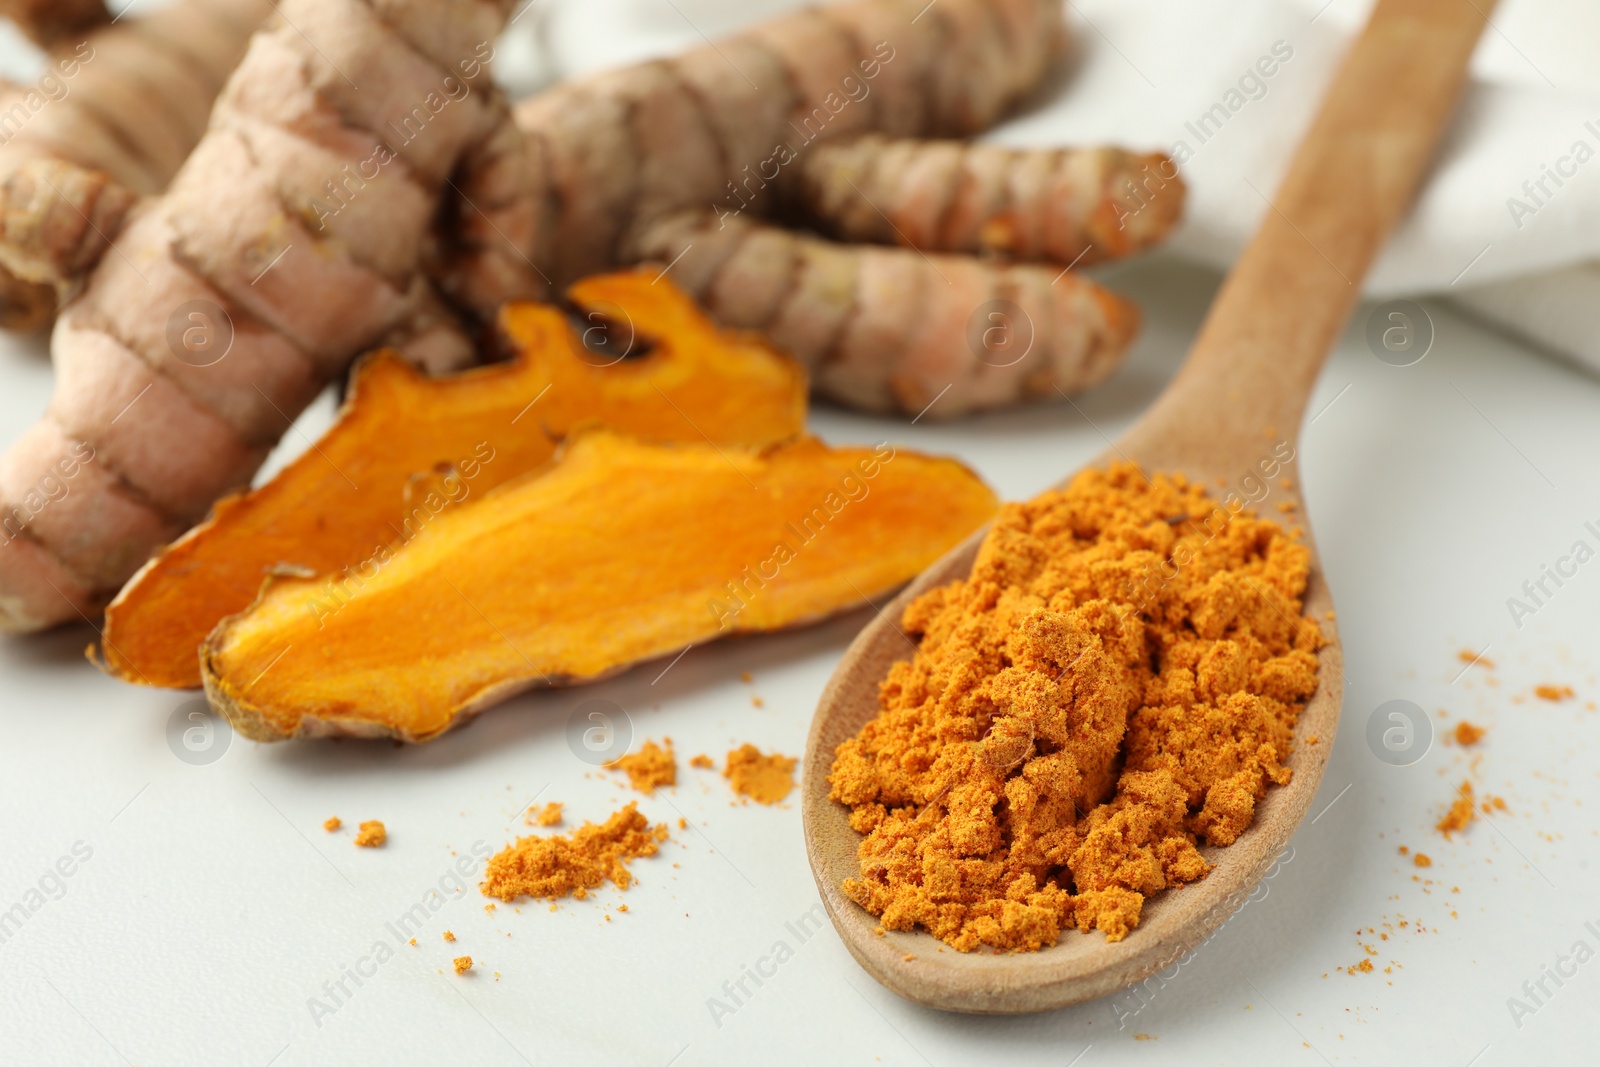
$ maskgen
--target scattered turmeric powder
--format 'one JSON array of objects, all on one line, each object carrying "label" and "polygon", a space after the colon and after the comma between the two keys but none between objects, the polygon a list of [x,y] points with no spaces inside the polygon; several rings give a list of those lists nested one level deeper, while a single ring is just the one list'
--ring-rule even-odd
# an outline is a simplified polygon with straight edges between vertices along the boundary
[{"label": "scattered turmeric powder", "polygon": [[754,745],[747,743],[729,752],[723,774],[728,779],[734,792],[766,805],[774,805],[783,800],[794,788],[793,770],[797,762],[795,758],[778,754],[764,755]]},{"label": "scattered turmeric powder", "polygon": [[652,827],[632,802],[601,825],[586,822],[569,836],[523,837],[494,856],[489,862],[480,888],[483,894],[510,903],[524,896],[556,899],[570,895],[580,900],[608,880],[625,891],[634,881],[626,862],[637,857],[655,855],[669,834],[665,823]]},{"label": "scattered turmeric powder", "polygon": [[970,578],[925,593],[906,608],[903,627],[921,640],[914,659],[894,664],[880,692],[880,714],[838,748],[830,777],[833,799],[851,807],[850,825],[862,834],[860,876],[844,882],[844,893],[891,929],[925,928],[955,948],[1035,949],[1054,942],[1068,924],[1118,941],[1137,925],[1149,894],[1203,877],[1209,869],[1196,844],[1231,845],[1248,827],[1269,783],[1286,784],[1294,725],[1316,686],[1321,629],[1301,614],[1310,561],[1307,549],[1270,520],[1212,502],[1202,486],[1179,474],[1146,476],[1129,463],[1082,473],[1065,489],[1005,507],[981,547]]},{"label": "scattered turmeric powder", "polygon": [[549,802],[532,819],[538,826],[548,827],[558,825],[562,822],[564,805],[560,802]]},{"label": "scattered turmeric powder", "polygon": [[453,964],[455,972],[459,975],[464,974],[471,970],[473,966],[473,961],[471,956],[462,956],[454,959]]},{"label": "scattered turmeric powder", "polygon": [[1485,729],[1463,720],[1456,725],[1454,732],[1454,739],[1457,744],[1464,746],[1470,746],[1478,742],[1486,733]]},{"label": "scattered turmeric powder", "polygon": [[1431,857],[1424,853],[1418,852],[1414,858],[1414,863],[1416,867],[1423,868],[1431,867],[1432,863]]},{"label": "scattered turmeric powder", "polygon": [[652,795],[657,787],[676,785],[677,767],[675,754],[670,737],[665,737],[663,747],[648,739],[637,752],[626,755],[604,765],[606,769],[621,770],[627,774],[632,789]]},{"label": "scattered turmeric powder", "polygon": [[451,930],[445,930],[442,935],[444,942],[453,943],[456,941],[456,937]]},{"label": "scattered turmeric powder", "polygon": [[1473,788],[1470,781],[1463,781],[1458,790],[1456,798],[1447,812],[1435,826],[1448,839],[1453,832],[1465,830],[1475,817],[1475,805]]},{"label": "scattered turmeric powder", "polygon": [[1541,699],[1552,702],[1558,702],[1572,697],[1575,691],[1569,686],[1559,686],[1548,684],[1543,684],[1535,687],[1535,695]]},{"label": "scattered turmeric powder", "polygon": [[387,837],[385,824],[378,820],[368,820],[360,823],[354,842],[357,846],[367,848],[376,848],[385,844]]},{"label": "scattered turmeric powder", "polygon": [[1495,663],[1491,660],[1479,653],[1476,653],[1468,649],[1463,649],[1458,654],[1458,659],[1468,665],[1477,664],[1491,670],[1495,668]]},{"label": "scattered turmeric powder", "polygon": [[1346,973],[1353,975],[1357,973],[1371,973],[1374,969],[1373,965],[1369,959],[1364,959],[1357,963],[1345,968]]},{"label": "scattered turmeric powder", "polygon": [[323,825],[324,830],[328,832],[336,832],[342,828],[342,822],[339,817],[334,816],[327,819]]},{"label": "scattered turmeric powder", "polygon": [[690,766],[694,768],[703,769],[715,769],[715,764],[711,757],[705,754],[700,754],[693,757],[690,761]]}]

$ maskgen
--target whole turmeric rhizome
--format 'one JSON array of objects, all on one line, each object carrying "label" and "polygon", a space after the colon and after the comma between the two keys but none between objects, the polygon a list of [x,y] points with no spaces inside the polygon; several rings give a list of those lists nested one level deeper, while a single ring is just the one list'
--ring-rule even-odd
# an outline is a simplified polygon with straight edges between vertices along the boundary
[{"label": "whole turmeric rhizome", "polygon": [[1183,475],[1150,475],[1122,464],[1078,475],[1066,489],[1005,507],[981,547],[970,577],[918,596],[905,611],[903,628],[921,641],[913,659],[895,664],[881,688],[879,714],[838,749],[830,777],[833,799],[850,807],[850,824],[861,835],[859,876],[844,882],[845,893],[892,930],[924,928],[955,948],[1038,949],[1071,925],[1118,941],[1137,925],[1147,896],[1204,877],[1209,868],[1197,845],[1230,845],[1248,826],[1269,784],[1285,784],[1295,722],[1316,687],[1321,630],[1301,613],[1310,560],[1308,549],[1270,520],[1217,504]]}]

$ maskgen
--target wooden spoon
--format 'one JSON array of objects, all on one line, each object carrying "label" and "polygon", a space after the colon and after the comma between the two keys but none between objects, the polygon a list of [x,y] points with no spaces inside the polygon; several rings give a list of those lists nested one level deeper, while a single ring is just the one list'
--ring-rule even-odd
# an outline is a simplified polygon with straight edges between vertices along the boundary
[{"label": "wooden spoon", "polygon": [[[1493,3],[1484,0],[1380,0],[1364,32],[1347,55],[1258,231],[1225,281],[1182,369],[1144,417],[1092,465],[1127,457],[1148,471],[1183,472],[1221,497],[1231,488],[1252,499],[1264,490],[1302,505],[1294,463],[1268,480],[1260,464],[1298,436],[1302,415],[1323,360],[1359,299],[1361,282],[1376,252],[1411,200],[1464,80],[1467,64]],[[1146,902],[1140,926],[1119,943],[1066,931],[1057,944],[1035,953],[957,952],[920,931],[877,934],[878,920],[842,895],[841,882],[858,874],[859,835],[848,827],[846,808],[829,800],[828,775],[836,748],[879,712],[878,689],[891,664],[912,651],[897,625],[911,597],[969,574],[983,530],[921,575],[854,640],[822,696],[807,744],[802,789],[807,850],[825,905],[847,948],[870,974],[901,996],[939,1008],[976,1013],[1015,1013],[1053,1009],[1111,993],[1174,964],[1240,907],[1295,832],[1318,787],[1336,732],[1342,691],[1342,652],[1331,619],[1332,602],[1314,548],[1305,609],[1331,639],[1320,655],[1319,688],[1299,719],[1288,786],[1269,788],[1252,827],[1231,846],[1202,850],[1215,869],[1201,882],[1157,895]],[[1240,187],[1238,196],[1258,197],[1252,187]]]}]

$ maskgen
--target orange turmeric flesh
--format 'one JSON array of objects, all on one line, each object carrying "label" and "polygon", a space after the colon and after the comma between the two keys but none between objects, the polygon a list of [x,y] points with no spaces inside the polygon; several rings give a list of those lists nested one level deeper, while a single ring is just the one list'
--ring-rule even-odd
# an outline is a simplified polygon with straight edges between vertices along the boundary
[{"label": "orange turmeric flesh", "polygon": [[1268,786],[1289,781],[1288,759],[1298,716],[1316,687],[1321,630],[1301,613],[1310,553],[1294,537],[1246,509],[1216,504],[1183,476],[1144,475],[1129,464],[1080,473],[1065,489],[1004,508],[980,549],[970,578],[928,592],[908,605],[902,626],[921,641],[913,659],[896,663],[881,688],[879,714],[838,748],[830,777],[832,799],[850,807],[850,824],[861,835],[859,876],[845,881],[844,893],[892,930],[925,929],[955,948],[1039,949],[1072,925],[1119,941],[1138,924],[1147,896],[1203,877],[1209,868],[1197,845],[1230,845],[1249,827]]},{"label": "orange turmeric flesh", "polygon": [[571,439],[554,465],[440,517],[361,582],[338,587],[331,579],[280,578],[248,611],[219,624],[200,653],[207,695],[241,733],[258,740],[339,734],[427,741],[491,704],[534,685],[583,683],[730,633],[778,630],[857,606],[904,583],[994,515],[994,494],[962,464],[892,449],[831,449],[810,437],[760,450],[701,444],[649,443],[597,428]]},{"label": "orange turmeric flesh", "polygon": [[[531,304],[507,305],[499,324],[514,361],[442,379],[427,380],[392,354],[379,353],[360,367],[341,417],[322,439],[266,485],[218,503],[211,518],[149,562],[108,608],[103,652],[108,671],[129,682],[176,688],[199,687],[198,647],[220,619],[246,609],[273,568],[290,566],[319,574],[370,569],[376,556],[396,550],[445,510],[548,462],[559,438],[590,420],[653,439],[759,446],[791,438],[805,426],[806,383],[799,367],[752,336],[719,329],[667,278],[653,284],[654,272],[628,272],[588,278],[572,287],[570,297],[588,316],[581,337],[558,308]],[[608,342],[604,352],[587,347],[584,340]]]}]

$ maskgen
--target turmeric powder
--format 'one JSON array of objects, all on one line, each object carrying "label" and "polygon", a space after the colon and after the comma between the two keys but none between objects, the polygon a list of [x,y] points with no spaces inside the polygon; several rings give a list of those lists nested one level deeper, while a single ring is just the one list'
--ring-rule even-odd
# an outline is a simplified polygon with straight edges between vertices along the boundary
[{"label": "turmeric powder", "polygon": [[381,847],[387,840],[386,826],[381,820],[368,820],[360,823],[354,842],[358,847],[371,848]]},{"label": "turmeric powder", "polygon": [[625,755],[604,765],[606,769],[622,771],[627,774],[632,788],[646,794],[653,794],[657,787],[675,786],[677,766],[671,738],[667,736],[664,740],[664,748],[652,740],[647,740],[639,751]]},{"label": "turmeric powder", "polygon": [[1301,613],[1310,553],[1295,537],[1248,509],[1219,506],[1182,474],[1148,476],[1124,463],[1080,473],[1067,488],[1004,508],[980,549],[970,578],[924,593],[907,607],[902,626],[921,643],[913,659],[894,664],[880,691],[880,714],[838,748],[830,777],[832,799],[851,807],[851,826],[862,834],[860,876],[844,882],[845,894],[894,930],[924,928],[955,948],[1037,949],[1054,942],[1068,924],[1118,941],[1137,925],[1147,896],[1198,879],[1210,870],[1196,844],[1229,845],[1248,828],[1269,784],[1286,784],[1295,723],[1316,686],[1321,629]]},{"label": "turmeric powder", "polygon": [[1470,781],[1463,781],[1457,791],[1457,795],[1451,806],[1436,825],[1436,829],[1448,839],[1453,832],[1465,830],[1475,818],[1475,801],[1473,788]]},{"label": "turmeric powder", "polygon": [[782,802],[794,788],[793,770],[798,760],[775,753],[766,756],[754,745],[748,743],[728,752],[724,773],[735,793],[769,806]]},{"label": "turmeric powder", "polygon": [[557,835],[546,838],[535,836],[522,837],[490,859],[480,888],[483,894],[510,903],[524,896],[558,899],[569,895],[581,900],[608,880],[625,891],[634,881],[626,862],[637,857],[655,855],[669,834],[664,823],[652,827],[633,802],[598,826],[587,822],[569,837]]}]

